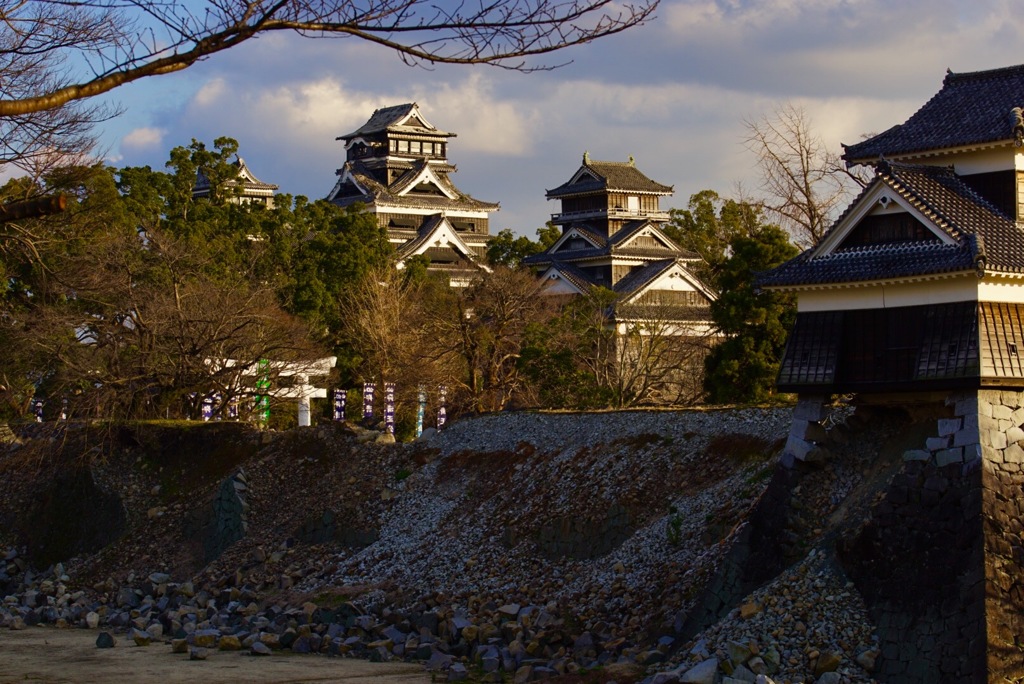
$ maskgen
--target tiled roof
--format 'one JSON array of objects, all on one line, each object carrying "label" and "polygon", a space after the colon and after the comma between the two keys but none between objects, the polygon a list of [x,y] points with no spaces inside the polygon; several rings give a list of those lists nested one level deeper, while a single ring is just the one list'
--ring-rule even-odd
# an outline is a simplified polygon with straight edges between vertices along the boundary
[{"label": "tiled roof", "polygon": [[529,265],[545,264],[557,260],[563,262],[588,260],[603,257],[618,257],[662,260],[677,258],[691,260],[701,258],[697,254],[680,248],[666,238],[673,248],[663,249],[640,247],[624,247],[620,245],[643,227],[650,224],[646,221],[634,221],[627,224],[610,238],[606,238],[582,225],[572,225],[573,228],[586,235],[601,246],[552,253],[544,252],[525,258],[522,263]]},{"label": "tiled roof", "polygon": [[633,270],[618,281],[612,288],[621,297],[626,297],[640,290],[676,263],[675,259],[669,258],[651,262],[640,268]]},{"label": "tiled roof", "polygon": [[957,74],[947,71],[941,90],[905,122],[862,142],[846,146],[843,158],[849,162],[874,160],[882,156],[891,156],[970,145],[1014,140],[1014,131],[1011,109],[1024,106],[1024,64],[998,69]]},{"label": "tiled roof", "polygon": [[442,135],[455,138],[455,134],[444,132],[432,127],[426,128],[420,126],[398,125],[400,121],[413,114],[422,119],[417,103],[407,103],[375,110],[368,121],[355,131],[346,135],[338,136],[337,140],[349,140],[355,137],[369,135],[387,130],[434,135]]},{"label": "tiled roof", "polygon": [[[240,181],[243,188],[259,190],[276,190],[280,187],[274,184],[266,183],[256,178],[241,157],[236,156],[236,160],[231,164],[238,168],[238,178],[226,181],[225,185],[232,186],[236,186]],[[197,172],[197,177],[193,192],[210,189],[210,181],[200,168]]]},{"label": "tiled roof", "polygon": [[551,199],[575,194],[605,191],[618,191],[669,195],[674,192],[673,188],[653,181],[637,169],[633,161],[621,162],[590,161],[586,156],[583,164],[573,176],[574,179],[585,169],[596,178],[584,177],[575,183],[571,181],[546,192],[546,198]]},{"label": "tiled roof", "polygon": [[1024,230],[967,186],[950,168],[906,165],[884,162],[879,166],[875,177],[823,239],[823,245],[834,231],[838,230],[857,205],[880,184],[887,186],[927,218],[932,226],[955,240],[953,244],[931,241],[882,244],[851,248],[838,248],[827,254],[815,255],[819,248],[813,248],[760,277],[759,284],[768,287],[853,282],[932,275],[981,269],[1024,273]]},{"label": "tiled roof", "polygon": [[558,271],[560,275],[582,292],[585,293],[595,287],[584,272],[575,266],[569,263],[558,261],[552,261],[549,267]]},{"label": "tiled roof", "polygon": [[368,191],[366,195],[337,198],[334,202],[343,206],[356,202],[386,204],[443,210],[450,209],[457,209],[481,211],[495,211],[501,206],[497,203],[481,201],[459,191],[444,173],[437,174],[438,179],[447,189],[458,195],[454,200],[442,195],[420,196],[413,194],[399,195],[398,193],[414,180],[423,164],[415,165],[388,187],[377,181],[368,169],[364,169],[361,162],[347,162],[351,175]]},{"label": "tiled roof", "polygon": [[[411,255],[419,249],[424,243],[428,242],[445,219],[442,214],[437,214],[426,217],[418,232],[418,237],[399,246],[396,251],[396,256],[401,259]],[[466,249],[466,253],[461,256],[468,262],[475,262],[476,252],[470,246],[463,244]],[[452,251],[456,251],[451,247]]]},{"label": "tiled roof", "polygon": [[607,246],[608,242],[606,237],[595,229],[583,224],[573,224],[563,232],[568,232],[568,230],[573,229],[577,230],[582,235],[597,245],[602,247]]},{"label": "tiled roof", "polygon": [[842,250],[820,258],[810,258],[810,251],[804,253],[759,277],[758,284],[763,287],[838,283],[864,281],[961,271],[972,269],[974,261],[970,249],[960,245],[950,245],[934,242],[915,242],[896,245],[877,245],[858,249]]}]

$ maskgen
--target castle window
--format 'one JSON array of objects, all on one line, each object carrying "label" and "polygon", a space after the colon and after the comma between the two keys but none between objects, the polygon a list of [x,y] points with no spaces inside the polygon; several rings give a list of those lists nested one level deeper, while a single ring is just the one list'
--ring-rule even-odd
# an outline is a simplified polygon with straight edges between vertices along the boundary
[{"label": "castle window", "polygon": [[409,141],[403,140],[398,140],[398,152],[409,152]]},{"label": "castle window", "polygon": [[410,144],[410,152],[419,154],[421,151],[421,143],[418,141],[412,141]]}]

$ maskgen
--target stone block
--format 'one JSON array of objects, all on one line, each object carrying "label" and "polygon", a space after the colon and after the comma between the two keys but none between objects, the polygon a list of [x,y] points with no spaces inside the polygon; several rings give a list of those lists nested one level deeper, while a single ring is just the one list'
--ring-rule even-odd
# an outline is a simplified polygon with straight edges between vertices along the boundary
[{"label": "stone block", "polygon": [[1020,391],[1012,390],[1002,390],[1000,400],[1002,404],[1012,409],[1015,409],[1024,405],[1024,395]]},{"label": "stone block", "polygon": [[963,463],[963,449],[959,447],[955,448],[949,448],[938,451],[935,456],[937,466],[942,467],[955,463]]},{"label": "stone block", "polygon": [[816,447],[816,445],[800,438],[790,435],[784,449],[785,453],[791,455],[796,459],[801,461],[808,460],[807,457]]},{"label": "stone block", "polygon": [[952,446],[956,447],[961,446],[965,446],[976,443],[980,443],[980,432],[964,429],[954,435]]},{"label": "stone block", "polygon": [[1006,436],[1008,443],[1014,443],[1024,439],[1024,430],[1017,426],[1013,426],[1006,430]]},{"label": "stone block", "polygon": [[1024,425],[1024,407],[1022,407],[1014,410],[1011,416],[1011,420],[1017,425]]},{"label": "stone block", "polygon": [[1013,409],[1003,403],[992,405],[992,417],[998,420],[1010,420],[1012,415]]},{"label": "stone block", "polygon": [[[987,432],[988,440],[988,445],[996,449],[1003,449],[1008,445],[1006,433],[1000,430],[990,430]],[[984,435],[987,433],[983,433],[982,444],[985,444]]]},{"label": "stone block", "polygon": [[1011,463],[1019,465],[1024,463],[1024,449],[1016,442],[1007,446],[1002,452],[1002,460],[1007,463]]},{"label": "stone block", "polygon": [[824,405],[824,398],[821,396],[802,396],[798,400],[793,412],[794,421],[798,419],[814,422],[818,422],[824,419],[827,415],[827,411]]},{"label": "stone block", "polygon": [[981,459],[983,455],[983,451],[982,446],[978,443],[963,445],[964,462],[969,462],[973,460]]},{"label": "stone block", "polygon": [[958,416],[977,415],[979,402],[977,396],[972,394],[958,396],[955,400],[954,407],[954,413]]},{"label": "stone block", "polygon": [[940,436],[938,437],[929,437],[926,441],[926,448],[931,451],[937,451],[949,447],[951,440],[950,436]]},{"label": "stone block", "polygon": [[951,436],[961,429],[963,422],[963,418],[956,418],[938,419],[938,435],[944,437]]},{"label": "stone block", "polygon": [[816,422],[800,419],[794,419],[791,426],[790,435],[797,437],[804,440],[819,443],[827,441],[828,437],[828,431]]},{"label": "stone block", "polygon": [[905,451],[902,457],[904,461],[922,461],[927,462],[931,460],[931,451],[920,449],[918,450],[911,450]]},{"label": "stone block", "polygon": [[992,403],[981,396],[984,393],[979,392],[977,411],[979,416],[992,418]]}]

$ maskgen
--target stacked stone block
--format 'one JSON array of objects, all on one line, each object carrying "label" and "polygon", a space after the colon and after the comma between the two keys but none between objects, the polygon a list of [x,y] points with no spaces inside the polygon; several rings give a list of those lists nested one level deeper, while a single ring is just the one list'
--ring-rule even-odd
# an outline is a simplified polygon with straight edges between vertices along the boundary
[{"label": "stacked stone block", "polygon": [[[864,597],[878,629],[881,651],[876,674],[880,680],[897,684],[943,682],[1024,682],[1024,391],[995,389],[954,392],[932,407],[938,416],[935,433],[919,448],[905,451],[903,468],[893,476],[882,499],[872,509],[870,521],[855,534],[840,542],[838,555]],[[906,405],[920,408],[928,399],[907,394]]]},{"label": "stacked stone block", "polygon": [[790,468],[795,461],[813,462],[824,459],[828,454],[825,444],[828,439],[828,432],[822,423],[829,417],[825,397],[816,395],[805,396],[801,394],[793,412],[793,419],[790,432],[782,454],[783,464]]}]

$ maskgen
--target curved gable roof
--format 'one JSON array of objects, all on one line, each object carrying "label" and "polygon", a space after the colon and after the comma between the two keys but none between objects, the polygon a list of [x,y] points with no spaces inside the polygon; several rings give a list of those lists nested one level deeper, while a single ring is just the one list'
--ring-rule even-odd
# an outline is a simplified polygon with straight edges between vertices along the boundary
[{"label": "curved gable roof", "polygon": [[958,74],[948,71],[938,92],[906,121],[862,142],[845,146],[843,157],[850,164],[874,161],[883,155],[891,157],[919,152],[982,144],[1004,143],[1014,140],[1015,133],[1011,110],[1024,106],[1024,64],[998,69]]},{"label": "curved gable roof", "polygon": [[[876,176],[834,225],[819,245],[759,277],[759,284],[766,287],[776,287],[855,282],[924,276],[983,269],[1024,274],[1024,230],[979,195],[958,177],[951,168],[894,164],[883,160],[879,165]],[[849,229],[858,206],[876,196],[879,185],[889,188],[934,231],[948,237],[944,242],[909,242],[844,248],[829,236]]]},{"label": "curved gable roof", "polygon": [[439,136],[456,137],[455,134],[439,130],[423,118],[417,103],[408,103],[375,110],[368,121],[356,130],[348,134],[335,138],[347,141],[357,137],[388,131],[424,134]]},{"label": "curved gable roof", "polygon": [[604,191],[618,191],[645,194],[670,195],[675,191],[672,187],[655,182],[637,169],[632,158],[626,162],[593,161],[585,154],[583,164],[568,182],[546,192],[546,198],[551,199],[577,194]]}]

